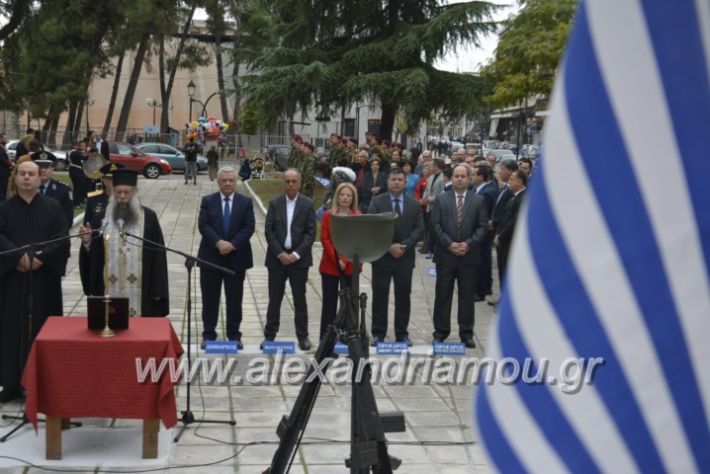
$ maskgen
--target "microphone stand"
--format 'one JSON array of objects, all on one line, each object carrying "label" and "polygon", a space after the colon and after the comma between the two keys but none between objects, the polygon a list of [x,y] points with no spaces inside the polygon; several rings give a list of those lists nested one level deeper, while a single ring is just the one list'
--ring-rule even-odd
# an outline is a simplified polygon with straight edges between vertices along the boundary
[{"label": "microphone stand", "polygon": [[195,423],[206,423],[236,425],[236,420],[196,420],[194,415],[190,408],[191,398],[190,399],[191,389],[190,371],[189,369],[191,361],[191,314],[192,310],[191,287],[191,278],[192,270],[197,262],[211,268],[218,270],[231,275],[235,274],[233,270],[228,269],[175,249],[125,231],[120,235],[124,241],[126,236],[134,238],[157,248],[165,250],[181,256],[185,259],[185,265],[187,273],[187,360],[188,358],[186,388],[187,386],[186,409],[181,414],[180,422],[183,423],[173,441],[178,443],[180,438],[189,425]]},{"label": "microphone stand", "polygon": [[[34,270],[29,270],[28,300],[27,305],[27,334],[25,339],[20,341],[19,352],[19,365],[20,373],[22,373],[31,347],[34,341],[33,334],[33,313],[34,309],[33,294],[33,276]],[[38,249],[57,243],[77,237],[81,237],[82,234],[74,234],[51,239],[43,242],[31,243],[12,249],[6,251],[0,252],[0,256],[7,255],[27,253],[31,264],[37,255]],[[6,434],[0,437],[0,442],[4,442],[25,425],[30,422],[23,409],[22,416],[8,415],[1,415],[2,420],[21,420],[19,424]],[[82,422],[70,421],[71,426],[79,427],[82,426]],[[43,419],[38,419],[39,424],[46,421]]]}]

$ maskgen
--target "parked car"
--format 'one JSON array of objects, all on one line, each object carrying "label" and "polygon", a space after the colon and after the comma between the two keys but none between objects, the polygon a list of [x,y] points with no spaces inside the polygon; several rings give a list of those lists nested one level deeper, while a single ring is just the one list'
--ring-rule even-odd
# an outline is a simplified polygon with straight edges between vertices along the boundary
[{"label": "parked car", "polygon": [[[170,163],[173,172],[178,171],[184,172],[186,167],[185,160],[185,156],[184,152],[170,145],[158,143],[143,143],[135,145],[137,148],[150,155],[164,159]],[[203,171],[207,169],[207,161],[206,157],[202,155],[198,155],[197,160],[197,164],[198,172]]]},{"label": "parked car", "polygon": [[147,154],[131,144],[120,142],[109,142],[110,161],[121,164],[127,168],[143,174],[147,178],[152,179],[156,179],[161,175],[170,174],[173,169],[167,160]]},{"label": "parked car", "polygon": [[483,151],[483,156],[486,157],[490,154],[494,154],[498,160],[495,161],[500,162],[506,159],[511,159],[515,160],[517,156],[513,152],[507,149],[488,149]]},{"label": "parked car", "polygon": [[[67,157],[65,152],[53,150],[45,146],[44,151],[51,153],[55,159],[55,169],[58,171],[65,171],[68,167]],[[9,157],[11,161],[15,161],[17,157],[16,156],[16,150],[19,140],[10,140],[6,145],[6,149]]]}]

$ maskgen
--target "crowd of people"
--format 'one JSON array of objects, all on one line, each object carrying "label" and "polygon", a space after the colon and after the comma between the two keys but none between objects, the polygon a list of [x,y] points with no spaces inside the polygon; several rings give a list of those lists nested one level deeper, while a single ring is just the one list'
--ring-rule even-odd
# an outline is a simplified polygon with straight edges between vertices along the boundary
[{"label": "crowd of people", "polygon": [[[511,160],[500,162],[457,149],[450,158],[433,158],[426,149],[414,161],[397,145],[383,144],[374,136],[366,147],[334,135],[329,158],[336,169],[347,169],[347,177],[335,186],[328,210],[321,217],[322,254],[318,267],[321,278],[322,298],[319,338],[336,318],[339,287],[352,284],[352,262],[338,252],[331,235],[331,216],[391,212],[397,214],[392,241],[387,253],[372,263],[372,345],[385,341],[388,333],[388,303],[391,283],[394,289],[394,340],[411,345],[409,331],[412,279],[418,246],[436,265],[435,306],[432,322],[432,341],[446,341],[452,331],[450,317],[454,284],[458,286],[458,338],[469,348],[474,347],[475,303],[492,294],[492,248],[497,248],[499,276],[502,282],[516,220],[532,170],[532,162]],[[69,187],[52,178],[53,162],[40,148],[18,159],[11,182],[14,192],[0,206],[0,306],[3,310],[0,367],[1,400],[19,397],[21,370],[32,340],[49,314],[62,315],[61,284],[69,254],[68,235],[78,197],[71,201]],[[142,204],[137,193],[138,174],[110,162],[100,169],[102,186],[88,196],[80,232],[79,265],[82,287],[86,296],[121,296],[129,299],[129,313],[134,316],[165,316],[170,313],[167,261],[162,231],[156,212]],[[306,293],[309,269],[314,263],[312,250],[316,237],[316,214],[308,168],[313,166],[312,148],[296,137],[288,168],[282,175],[283,193],[269,202],[265,226],[269,302],[263,335],[265,343],[276,339],[280,328],[282,298],[288,281],[294,300],[294,325],[300,350],[312,349]],[[241,348],[242,298],[246,272],[254,265],[250,241],[256,228],[252,199],[236,192],[238,172],[227,165],[214,173],[219,190],[202,198],[197,224],[202,237],[197,257],[208,264],[199,263],[203,329],[201,345],[218,338],[217,327],[222,287],[226,298],[226,336]],[[76,144],[72,166],[89,153],[103,153],[105,141],[100,139]],[[3,164],[4,147],[0,143],[0,170]]]}]

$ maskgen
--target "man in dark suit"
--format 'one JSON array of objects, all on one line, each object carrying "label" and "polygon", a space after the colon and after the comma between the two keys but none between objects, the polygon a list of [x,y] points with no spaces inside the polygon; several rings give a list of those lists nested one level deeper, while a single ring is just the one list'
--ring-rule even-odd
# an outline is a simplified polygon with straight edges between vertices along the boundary
[{"label": "man in dark suit", "polygon": [[242,349],[240,326],[242,318],[242,306],[243,286],[246,270],[253,266],[252,253],[249,241],[255,230],[255,220],[252,201],[249,197],[235,193],[237,178],[236,171],[230,167],[225,167],[219,170],[217,180],[220,191],[203,197],[198,220],[198,225],[202,238],[198,253],[198,257],[214,264],[233,270],[236,275],[229,275],[217,270],[200,265],[200,282],[203,299],[202,321],[204,326],[202,348],[207,340],[215,340],[221,287],[224,281],[226,304],[226,317],[227,339],[237,341],[237,349]]},{"label": "man in dark suit", "polygon": [[388,319],[387,310],[390,281],[394,281],[395,311],[395,334],[397,342],[406,342],[411,346],[412,344],[408,336],[408,326],[410,315],[410,299],[413,270],[415,266],[415,245],[422,238],[424,231],[424,223],[420,205],[418,201],[405,195],[406,176],[400,168],[392,168],[387,181],[388,192],[373,198],[368,209],[368,214],[394,212],[398,214],[395,224],[395,230],[392,243],[388,252],[379,259],[372,262],[373,290],[372,312],[373,316],[372,324],[373,346],[385,339],[387,331]]},{"label": "man in dark suit", "polygon": [[97,137],[96,147],[98,152],[108,161],[110,161],[110,154],[109,143],[104,139],[102,135],[98,134]]},{"label": "man in dark suit", "polygon": [[517,170],[509,177],[509,189],[511,197],[506,205],[504,212],[499,225],[496,230],[496,236],[494,240],[494,244],[497,248],[499,259],[499,266],[501,285],[503,284],[509,254],[519,212],[520,207],[526,193],[526,188],[528,176],[523,170]]},{"label": "man in dark suit", "polygon": [[[488,224],[488,228],[491,233],[496,234],[496,229],[500,226],[500,222],[506,205],[512,196],[509,187],[508,182],[512,173],[517,171],[518,167],[516,161],[512,159],[507,159],[502,161],[499,167],[499,179],[501,188],[497,198]],[[496,252],[499,277],[499,285],[502,289],[503,273],[503,265],[501,261],[501,256],[499,248]],[[494,306],[497,305],[497,299],[487,300],[488,305]]]},{"label": "man in dark suit", "polygon": [[452,179],[453,183],[452,192],[442,194],[436,201],[432,209],[431,219],[432,229],[437,245],[434,257],[436,264],[436,280],[434,310],[434,342],[444,341],[450,333],[450,316],[454,282],[458,283],[459,302],[458,313],[459,335],[466,347],[473,348],[474,306],[473,297],[477,271],[481,261],[480,247],[485,238],[488,214],[482,197],[467,189],[470,169],[467,165],[458,165],[454,170]]},{"label": "man in dark suit", "polygon": [[11,172],[12,164],[7,153],[5,146],[5,142],[4,135],[0,133],[0,202],[5,200],[7,192],[8,183]]},{"label": "man in dark suit", "polygon": [[308,314],[306,298],[306,286],[309,268],[312,264],[311,250],[315,239],[316,227],[315,213],[312,200],[299,191],[301,184],[301,175],[296,169],[288,169],[283,175],[284,194],[270,200],[266,218],[265,237],[268,245],[265,263],[268,273],[269,302],[267,312],[267,322],[264,331],[265,341],[274,341],[279,329],[281,304],[285,290],[286,279],[290,284],[295,310],[295,326],[299,347],[303,351],[309,350],[312,346],[308,338]]},{"label": "man in dark suit", "polygon": [[[472,180],[475,193],[484,199],[484,205],[488,216],[492,215],[493,210],[498,194],[498,187],[493,178],[493,169],[487,162],[481,161],[476,164],[473,171]],[[481,247],[481,265],[478,273],[474,297],[474,302],[483,301],[486,295],[492,294],[492,249],[493,235],[486,226],[486,235]]]}]

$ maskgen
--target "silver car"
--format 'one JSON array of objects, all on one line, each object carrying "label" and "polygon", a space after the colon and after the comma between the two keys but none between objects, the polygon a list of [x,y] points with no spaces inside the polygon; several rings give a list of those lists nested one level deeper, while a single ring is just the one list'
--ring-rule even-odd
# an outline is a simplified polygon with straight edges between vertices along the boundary
[{"label": "silver car", "polygon": [[[143,143],[135,145],[136,147],[145,153],[164,159],[170,163],[173,171],[180,171],[184,172],[186,167],[185,162],[185,156],[184,152],[170,145],[159,143]],[[203,171],[207,169],[207,159],[202,155],[198,155],[197,160],[197,164],[198,172]]]}]

